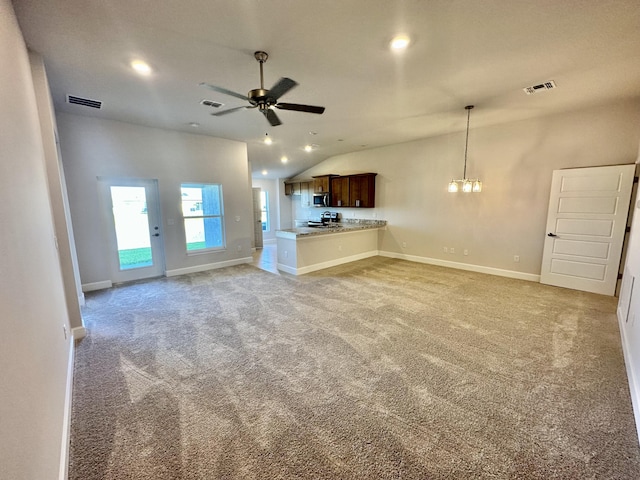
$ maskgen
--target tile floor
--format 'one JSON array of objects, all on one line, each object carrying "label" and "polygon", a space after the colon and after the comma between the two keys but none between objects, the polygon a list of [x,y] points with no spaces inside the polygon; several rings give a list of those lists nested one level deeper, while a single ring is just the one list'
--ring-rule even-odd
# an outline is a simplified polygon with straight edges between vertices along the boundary
[{"label": "tile floor", "polygon": [[253,265],[261,269],[272,273],[279,274],[279,272],[277,269],[277,248],[276,244],[264,244],[264,247],[261,249],[256,249],[256,251],[253,255],[253,260],[252,265]]}]

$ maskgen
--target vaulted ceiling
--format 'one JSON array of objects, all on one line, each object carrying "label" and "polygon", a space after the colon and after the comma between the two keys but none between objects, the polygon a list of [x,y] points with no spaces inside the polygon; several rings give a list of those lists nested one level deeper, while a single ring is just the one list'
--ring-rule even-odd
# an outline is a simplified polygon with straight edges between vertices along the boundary
[{"label": "vaulted ceiling", "polygon": [[[13,0],[27,45],[44,57],[56,110],[247,142],[253,175],[274,178],[293,176],[330,156],[462,130],[466,127],[465,105],[473,103],[472,128],[578,109],[586,106],[640,97],[640,1],[634,0],[227,0]],[[202,81],[244,94],[260,86],[259,65],[253,56],[256,50],[265,50],[270,56],[264,65],[265,89],[284,76],[300,83],[279,100],[327,107],[323,115],[276,110],[283,124],[273,128],[257,110],[243,110],[217,117],[210,114],[244,105],[243,100],[198,86]],[[398,32],[408,35],[412,42],[404,52],[392,52],[388,43]],[[101,110],[67,103],[67,94],[102,101]],[[145,60],[154,70],[150,76],[139,76],[129,66],[133,59]],[[553,80],[558,88],[526,95],[522,88]],[[202,105],[203,98],[225,104],[218,108]],[[267,133],[274,143],[268,147],[262,142]],[[303,150],[309,143],[315,145],[311,153]]]}]

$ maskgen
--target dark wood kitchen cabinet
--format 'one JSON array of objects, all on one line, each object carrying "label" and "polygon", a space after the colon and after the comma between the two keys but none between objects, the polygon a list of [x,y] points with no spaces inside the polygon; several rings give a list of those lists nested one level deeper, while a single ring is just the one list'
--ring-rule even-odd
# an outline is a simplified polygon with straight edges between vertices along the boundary
[{"label": "dark wood kitchen cabinet", "polygon": [[321,176],[313,176],[313,193],[330,193],[330,181],[332,177],[335,177],[335,175],[325,175]]},{"label": "dark wood kitchen cabinet", "polygon": [[349,175],[349,206],[359,208],[373,208],[375,205],[375,173],[364,173],[366,174]]},{"label": "dark wood kitchen cabinet", "polygon": [[350,206],[349,200],[350,184],[350,176],[339,176],[331,178],[330,183],[330,190],[331,194],[330,203],[331,207],[345,207]]}]

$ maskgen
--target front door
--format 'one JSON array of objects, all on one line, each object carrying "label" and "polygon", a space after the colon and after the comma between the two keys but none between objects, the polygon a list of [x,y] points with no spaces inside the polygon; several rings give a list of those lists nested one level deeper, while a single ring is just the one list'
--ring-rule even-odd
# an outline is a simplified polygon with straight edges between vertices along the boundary
[{"label": "front door", "polygon": [[608,295],[615,294],[635,169],[635,165],[612,166],[558,170],[553,172],[541,273],[541,283]]},{"label": "front door", "polygon": [[162,276],[164,272],[164,263],[161,232],[161,225],[158,202],[157,182],[153,180],[121,179],[100,179],[101,189],[105,206],[109,233],[109,254],[112,276],[111,280],[115,283]]}]

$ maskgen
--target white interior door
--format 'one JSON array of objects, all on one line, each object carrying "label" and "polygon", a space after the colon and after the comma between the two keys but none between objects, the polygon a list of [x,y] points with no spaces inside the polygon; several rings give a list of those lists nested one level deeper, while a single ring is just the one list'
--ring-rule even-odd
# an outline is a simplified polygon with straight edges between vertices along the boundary
[{"label": "white interior door", "polygon": [[622,250],[635,169],[635,165],[612,166],[559,170],[553,172],[541,273],[541,283],[609,295],[615,294],[619,266]]},{"label": "white interior door", "polygon": [[161,225],[158,201],[157,182],[153,180],[121,179],[101,179],[100,183],[109,235],[109,249],[108,256],[111,264],[112,282],[116,283],[160,276],[164,274],[164,263],[161,232]]}]

